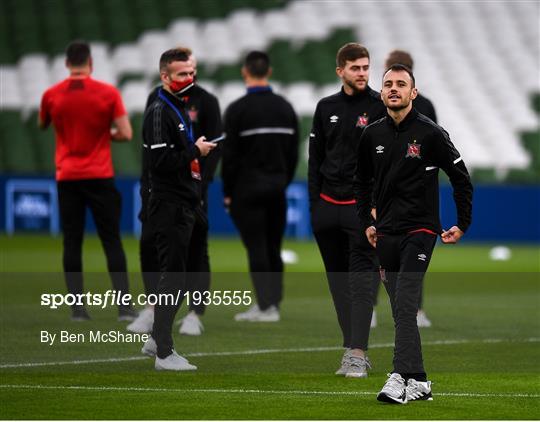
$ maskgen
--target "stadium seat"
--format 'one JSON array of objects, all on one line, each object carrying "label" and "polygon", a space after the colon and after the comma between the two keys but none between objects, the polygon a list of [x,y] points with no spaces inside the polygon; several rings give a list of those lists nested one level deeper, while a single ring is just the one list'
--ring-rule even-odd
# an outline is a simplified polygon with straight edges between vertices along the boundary
[{"label": "stadium seat", "polygon": [[20,110],[23,106],[23,100],[21,90],[20,92],[19,75],[17,69],[12,66],[0,66],[1,84],[1,110]]},{"label": "stadium seat", "polygon": [[144,111],[147,99],[152,87],[151,85],[146,82],[142,81],[130,81],[125,83],[121,91],[123,100],[128,113],[143,113]]}]

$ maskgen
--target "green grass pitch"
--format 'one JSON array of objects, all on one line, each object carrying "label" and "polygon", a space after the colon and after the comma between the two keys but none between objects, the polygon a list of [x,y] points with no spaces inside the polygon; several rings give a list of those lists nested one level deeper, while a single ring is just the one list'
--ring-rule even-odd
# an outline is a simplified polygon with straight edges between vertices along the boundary
[{"label": "green grass pitch", "polygon": [[[434,327],[421,329],[425,365],[433,385],[434,401],[395,406],[378,403],[375,398],[391,369],[393,329],[386,293],[381,289],[377,308],[379,324],[371,333],[369,353],[373,368],[368,379],[347,379],[334,376],[342,354],[339,330],[316,245],[311,242],[286,242],[284,247],[297,253],[299,263],[287,265],[281,323],[237,323],[232,316],[244,306],[209,306],[204,317],[205,333],[200,337],[179,336],[175,325],[175,346],[200,368],[194,373],[164,373],[153,370],[153,360],[139,355],[140,343],[77,343],[48,345],[40,343],[40,331],[86,333],[90,330],[124,330],[125,323],[116,322],[116,309],[88,307],[93,320],[82,323],[70,322],[67,306],[54,310],[39,305],[41,293],[65,292],[61,271],[61,239],[42,236],[0,236],[0,419],[370,419],[539,419],[540,413],[540,251],[538,246],[509,245],[513,255],[509,261],[489,260],[490,245],[438,245],[425,284],[425,307]],[[211,239],[210,248],[214,290],[251,290],[244,251],[237,239]],[[95,293],[111,289],[101,248],[96,237],[88,236],[84,246],[85,287]],[[124,238],[133,293],[143,292],[138,271],[137,240]],[[183,305],[178,316],[186,314]]]}]

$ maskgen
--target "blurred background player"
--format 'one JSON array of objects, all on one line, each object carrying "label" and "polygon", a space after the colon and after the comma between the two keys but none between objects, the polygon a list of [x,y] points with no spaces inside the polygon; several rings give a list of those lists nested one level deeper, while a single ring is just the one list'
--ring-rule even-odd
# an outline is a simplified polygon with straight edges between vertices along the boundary
[{"label": "blurred background player", "polygon": [[[420,113],[426,116],[435,123],[437,123],[437,118],[435,109],[431,101],[420,93],[419,92],[413,102],[413,107]],[[413,59],[409,52],[401,50],[393,50],[388,55],[385,61],[385,69],[389,68],[394,64],[402,64],[413,70]],[[422,308],[423,304],[423,280],[420,295],[420,302],[417,318],[418,327],[431,327],[432,324],[425,312]],[[374,284],[374,306],[376,306],[380,283],[380,279],[375,279]],[[377,323],[377,318],[375,309],[374,308],[372,319],[371,328],[376,327]]]},{"label": "blurred background player", "polygon": [[[375,247],[381,267],[381,274],[385,274],[384,283],[390,300],[395,329],[395,342],[392,372],[377,397],[379,401],[402,404],[416,400],[432,400],[431,383],[427,378],[423,363],[420,336],[416,321],[423,278],[430,262],[437,238],[440,233],[443,243],[457,243],[471,223],[473,189],[467,169],[460,154],[454,146],[445,130],[415,110],[412,103],[416,96],[415,80],[411,69],[401,64],[394,64],[384,74],[381,96],[389,115],[366,128],[360,140],[355,186],[362,229],[370,243]],[[439,167],[447,174],[453,189],[457,213],[457,225],[443,231],[439,215]],[[371,196],[373,191],[377,208],[377,218],[373,221],[370,205],[360,200]]]},{"label": "blurred background player", "polygon": [[[209,290],[210,284],[210,267],[208,251],[208,186],[212,182],[221,154],[221,149],[218,144],[211,154],[199,158],[201,173],[201,203],[191,237],[186,268],[187,274],[187,287],[190,292],[198,291],[202,293]],[[196,83],[197,66],[195,57],[189,48],[181,47],[177,49],[186,53],[193,67],[193,77],[194,85],[183,93],[183,100],[192,123],[195,139],[204,136],[209,140],[219,137],[223,133],[219,104],[217,98]],[[140,181],[141,207],[139,218],[142,224],[140,243],[140,261],[146,296],[156,292],[157,281],[159,277],[158,256],[153,235],[147,222],[147,207],[149,194],[148,163],[143,156],[143,169]],[[200,319],[206,309],[202,299],[199,305],[197,301],[191,301],[188,314],[183,318],[179,330],[180,334],[193,335],[202,335],[203,325]],[[153,323],[153,306],[147,306],[136,320],[126,327],[130,331],[140,333],[147,333],[151,331]],[[146,109],[152,104],[158,95],[160,87],[156,87],[150,94],[147,100]]]},{"label": "blurred background player", "polygon": [[147,211],[147,221],[154,239],[154,244],[157,250],[160,275],[156,290],[158,297],[163,298],[168,297],[181,298],[177,303],[165,303],[158,301],[154,308],[154,322],[150,339],[143,345],[142,353],[151,356],[155,356],[155,369],[160,370],[184,371],[198,369],[174,351],[172,327],[175,316],[184,296],[179,294],[186,291],[186,267],[192,231],[196,220],[196,210],[200,205],[200,188],[201,176],[198,158],[207,155],[216,145],[206,141],[204,136],[195,140],[192,126],[183,97],[193,84],[193,65],[185,51],[172,49],[163,53],[160,58],[159,67],[162,86],[155,101],[147,108],[143,123],[143,145],[148,166],[149,195]]},{"label": "blurred background player", "polygon": [[[120,223],[122,198],[114,183],[114,173],[111,155],[111,141],[129,141],[132,137],[132,128],[119,91],[114,87],[92,78],[93,65],[89,43],[76,40],[67,46],[65,64],[69,71],[69,77],[48,89],[42,96],[38,125],[45,130],[52,122],[56,136],[56,175],[61,224],[63,235],[63,266],[68,292],[74,294],[83,294],[82,246],[84,234],[86,208],[90,208],[107,260],[107,266],[114,289],[124,295],[129,293],[126,259],[120,236]],[[129,306],[119,306],[118,320],[123,321],[132,321],[138,313]],[[72,305],[72,319],[77,321],[90,319],[84,306]]]},{"label": "blurred background player", "polygon": [[375,251],[362,234],[356,210],[353,188],[353,183],[359,136],[367,125],[384,116],[385,110],[379,94],[368,86],[370,62],[369,51],[359,43],[347,43],[338,50],[336,60],[336,72],[342,83],[342,91],[320,100],[315,111],[309,142],[308,188],[313,232],[325,266],[329,285],[343,338],[343,345],[346,349],[336,374],[351,377],[366,377],[370,364],[366,356],[372,312],[373,280],[377,266]]},{"label": "blurred background player", "polygon": [[271,74],[270,60],[266,52],[252,51],[246,57],[241,71],[248,93],[234,102],[227,108],[224,119],[226,138],[223,147],[222,176],[225,207],[229,209],[231,217],[239,232],[248,255],[249,266],[257,301],[250,309],[235,316],[236,321],[254,321],[275,322],[280,320],[279,306],[282,299],[283,281],[283,263],[281,257],[281,246],[286,224],[287,201],[286,190],[294,176],[298,158],[299,131],[296,113],[288,101],[273,92],[268,80]]}]

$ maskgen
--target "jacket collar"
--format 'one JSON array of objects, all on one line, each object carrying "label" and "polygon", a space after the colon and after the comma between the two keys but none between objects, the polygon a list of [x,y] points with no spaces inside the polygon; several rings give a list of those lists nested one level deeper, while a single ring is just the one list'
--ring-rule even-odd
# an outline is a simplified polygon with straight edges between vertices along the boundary
[{"label": "jacket collar", "polygon": [[265,85],[267,86],[259,86],[247,87],[247,93],[249,94],[265,92],[272,92],[272,87],[269,85]]},{"label": "jacket collar", "polygon": [[165,90],[166,89],[161,88],[160,90],[163,94],[173,105],[184,108],[186,104],[185,100],[183,99],[184,97],[177,97],[176,95],[172,94]]},{"label": "jacket collar", "polygon": [[418,113],[414,107],[411,110],[400,123],[398,126],[396,126],[391,116],[387,113],[386,119],[388,124],[394,129],[398,131],[403,131],[407,129],[412,123],[412,122],[416,120]]},{"label": "jacket collar", "polygon": [[364,98],[370,95],[370,94],[372,90],[368,84],[365,89],[352,95],[349,95],[344,91],[344,87],[342,86],[340,91],[340,95],[347,100],[352,101]]}]

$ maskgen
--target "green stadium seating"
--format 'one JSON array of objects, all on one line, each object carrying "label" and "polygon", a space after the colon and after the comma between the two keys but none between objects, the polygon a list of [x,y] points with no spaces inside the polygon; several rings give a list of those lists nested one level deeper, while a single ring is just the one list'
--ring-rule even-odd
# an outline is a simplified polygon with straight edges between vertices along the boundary
[{"label": "green stadium seating", "polygon": [[21,119],[21,114],[17,111],[2,111],[0,114],[0,136],[2,145],[1,148],[3,158],[4,167],[3,171],[14,173],[34,173],[38,172],[39,168],[36,155],[35,147],[24,123]]},{"label": "green stadium seating", "polygon": [[38,127],[37,120],[37,113],[32,113],[30,117],[26,120],[25,125],[36,154],[37,168],[40,173],[46,173],[52,175],[55,173],[55,136],[53,127],[43,130]]},{"label": "green stadium seating", "polygon": [[[101,15],[98,8],[98,4],[93,0],[77,0],[79,1],[67,3],[68,9],[67,7],[68,13],[74,21],[74,26],[75,30],[73,36],[76,38],[80,38],[89,41],[105,40],[105,35],[104,26],[102,22]],[[121,15],[116,17],[121,20],[122,16]]]},{"label": "green stadium seating", "polygon": [[40,10],[36,8],[32,0],[5,0],[5,7],[8,18],[7,18],[10,37],[16,52],[17,59],[23,55],[31,53],[35,53],[44,51],[44,44],[41,36],[39,15],[40,17]]},{"label": "green stadium seating", "polygon": [[53,56],[64,50],[67,45],[72,39],[72,30],[70,25],[71,19],[67,12],[67,8],[64,0],[49,0],[46,7],[41,10],[40,28],[40,32],[46,46],[46,50],[49,55]]}]

